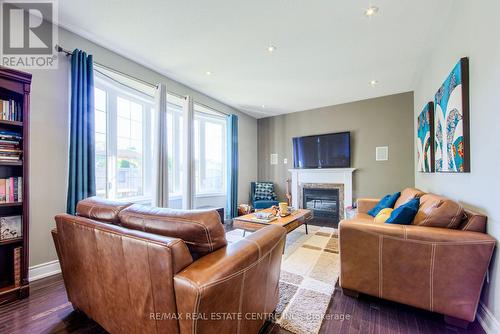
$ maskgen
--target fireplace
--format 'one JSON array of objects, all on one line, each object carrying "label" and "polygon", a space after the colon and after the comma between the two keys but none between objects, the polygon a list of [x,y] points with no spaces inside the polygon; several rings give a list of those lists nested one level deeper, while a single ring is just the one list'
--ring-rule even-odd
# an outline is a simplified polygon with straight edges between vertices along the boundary
[{"label": "fireplace", "polygon": [[[338,199],[335,207],[337,210],[337,216],[327,220],[320,218],[312,223],[332,227],[337,227],[340,220],[344,219],[344,208],[352,205],[352,181],[354,168],[319,168],[317,169],[290,169],[291,177],[291,188],[290,186],[292,206],[296,208],[305,208],[304,195],[304,190],[311,189],[324,189],[332,191],[335,190]],[[331,207],[330,198],[326,198],[324,201],[315,203],[320,207],[329,209]],[[319,212],[318,213],[321,217],[324,212]]]},{"label": "fireplace", "polygon": [[337,228],[340,220],[343,219],[344,213],[344,185],[340,184],[322,183],[318,184],[314,183],[301,184],[301,198],[300,203],[302,208],[312,210],[314,218],[308,223],[315,225],[325,226]]},{"label": "fireplace", "polygon": [[310,224],[334,227],[338,227],[339,217],[339,189],[325,189],[307,188],[303,190],[303,208],[311,210],[314,218],[308,223]]}]

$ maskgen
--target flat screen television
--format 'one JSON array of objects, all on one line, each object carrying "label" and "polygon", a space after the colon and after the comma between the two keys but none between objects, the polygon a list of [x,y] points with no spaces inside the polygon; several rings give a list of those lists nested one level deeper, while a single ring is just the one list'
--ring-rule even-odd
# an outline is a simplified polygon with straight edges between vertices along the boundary
[{"label": "flat screen television", "polygon": [[293,146],[294,168],[304,169],[323,168],[350,168],[350,132],[342,132],[340,133],[335,133],[319,135],[299,137],[293,138]]}]

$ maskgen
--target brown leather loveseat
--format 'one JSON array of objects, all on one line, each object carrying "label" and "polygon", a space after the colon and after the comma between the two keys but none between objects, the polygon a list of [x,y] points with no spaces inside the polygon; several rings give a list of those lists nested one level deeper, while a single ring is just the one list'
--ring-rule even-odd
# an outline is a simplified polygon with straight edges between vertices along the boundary
[{"label": "brown leather loveseat", "polygon": [[216,211],[187,211],[164,209],[106,201],[96,198],[89,198],[78,203],[76,216],[62,214],[55,216],[57,228],[52,232],[61,266],[68,297],[73,306],[93,319],[110,333],[217,333],[258,333],[265,320],[274,310],[278,302],[278,283],[286,229],[276,226],[269,226],[236,243],[227,244],[223,226]]},{"label": "brown leather loveseat", "polygon": [[366,213],[378,203],[379,199],[358,199],[358,215],[353,219],[342,221],[339,226],[339,232],[341,267],[340,284],[346,294],[355,295],[359,292],[444,314],[446,321],[455,325],[465,326],[474,320],[482,287],[495,245],[495,239],[486,234],[486,216],[462,208],[459,204],[445,197],[423,192],[413,188],[406,188],[394,206],[398,207],[415,197],[420,197],[420,207],[412,225],[398,225],[374,222],[374,218]]}]

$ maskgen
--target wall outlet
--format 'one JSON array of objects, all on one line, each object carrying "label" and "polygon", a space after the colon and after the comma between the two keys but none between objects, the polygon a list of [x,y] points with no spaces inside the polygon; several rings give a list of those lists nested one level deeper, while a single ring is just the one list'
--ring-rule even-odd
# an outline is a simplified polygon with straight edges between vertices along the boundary
[{"label": "wall outlet", "polygon": [[278,154],[276,153],[272,153],[270,156],[270,164],[273,165],[277,165],[278,163]]},{"label": "wall outlet", "polygon": [[389,160],[388,157],[388,146],[383,146],[381,147],[376,147],[376,161],[385,161]]},{"label": "wall outlet", "polygon": [[286,158],[285,159],[284,157],[283,162],[285,165],[288,163],[288,159]]}]

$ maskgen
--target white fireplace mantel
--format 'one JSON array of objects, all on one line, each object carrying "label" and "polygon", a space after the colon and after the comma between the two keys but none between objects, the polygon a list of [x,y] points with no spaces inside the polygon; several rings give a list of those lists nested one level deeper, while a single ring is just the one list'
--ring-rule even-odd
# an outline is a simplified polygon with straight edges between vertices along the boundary
[{"label": "white fireplace mantel", "polygon": [[299,193],[301,185],[307,183],[341,184],[344,184],[344,207],[352,206],[352,178],[353,172],[357,169],[353,168],[322,168],[320,169],[289,169],[289,171],[292,175],[291,184],[292,206],[296,208],[302,207],[302,203],[299,203]]}]

